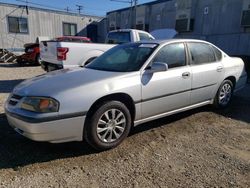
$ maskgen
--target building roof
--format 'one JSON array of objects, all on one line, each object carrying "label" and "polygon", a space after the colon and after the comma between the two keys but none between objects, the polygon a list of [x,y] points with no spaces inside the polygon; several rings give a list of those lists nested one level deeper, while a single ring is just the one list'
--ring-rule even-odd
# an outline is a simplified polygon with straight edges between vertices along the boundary
[{"label": "building roof", "polygon": [[[154,5],[160,3],[167,2],[168,1],[172,1],[170,0],[157,0],[150,2],[141,4],[136,6],[140,7],[138,6],[150,5]],[[111,13],[123,11],[129,10],[131,7],[126,7],[128,8],[124,8],[115,10],[108,12],[107,11],[107,15]]]},{"label": "building roof", "polygon": [[[77,16],[81,17],[85,16],[95,18],[103,19],[103,17],[98,16],[94,16],[85,14],[81,14],[69,12],[58,10],[48,9],[35,7],[29,6],[27,7],[31,10],[40,11],[54,13],[65,15]],[[26,5],[19,5],[15,4],[5,3],[0,2],[0,6],[12,7],[16,8],[21,7]]]}]

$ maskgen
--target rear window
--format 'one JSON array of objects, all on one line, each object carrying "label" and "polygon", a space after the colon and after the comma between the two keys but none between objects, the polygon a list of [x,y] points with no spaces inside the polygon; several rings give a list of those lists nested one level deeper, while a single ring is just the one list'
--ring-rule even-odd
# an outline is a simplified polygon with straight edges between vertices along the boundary
[{"label": "rear window", "polygon": [[216,57],[218,61],[222,59],[222,54],[220,50],[215,47],[212,46],[213,49],[215,53]]},{"label": "rear window", "polygon": [[153,40],[153,38],[149,36],[149,35],[145,33],[140,33],[139,31],[139,36],[140,40]]},{"label": "rear window", "polygon": [[116,44],[129,43],[131,41],[130,36],[130,32],[112,32],[108,34],[107,38],[106,43],[112,44]]}]

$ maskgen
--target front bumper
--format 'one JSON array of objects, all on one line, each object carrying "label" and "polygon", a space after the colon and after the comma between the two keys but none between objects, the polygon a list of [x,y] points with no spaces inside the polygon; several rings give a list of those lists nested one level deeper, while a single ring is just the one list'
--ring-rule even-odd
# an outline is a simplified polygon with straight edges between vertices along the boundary
[{"label": "front bumper", "polygon": [[6,112],[7,118],[9,123],[14,129],[16,131],[20,134],[32,140],[37,141],[45,141],[53,143],[58,143],[74,141],[82,141],[83,139],[83,129],[85,120],[85,116],[81,116],[69,118],[50,121],[44,122],[34,123],[25,121],[20,118],[19,118],[8,112]]}]

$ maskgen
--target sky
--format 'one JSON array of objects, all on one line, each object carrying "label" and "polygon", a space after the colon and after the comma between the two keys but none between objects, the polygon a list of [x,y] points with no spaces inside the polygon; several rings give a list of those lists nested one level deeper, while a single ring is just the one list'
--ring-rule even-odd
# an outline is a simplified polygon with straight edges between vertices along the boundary
[{"label": "sky", "polygon": [[[100,16],[105,16],[107,12],[118,9],[128,7],[130,6],[130,3],[124,3],[108,0],[26,0],[31,3],[27,4],[30,6],[48,9],[66,10],[68,8],[72,12],[77,12],[77,5],[83,6],[83,10],[81,12],[82,14],[86,14]],[[25,5],[25,0],[0,0],[0,2],[7,3],[22,5]],[[138,0],[138,4],[141,4],[154,1],[155,0]],[[119,1],[123,1],[128,2],[131,0],[117,0]]]}]

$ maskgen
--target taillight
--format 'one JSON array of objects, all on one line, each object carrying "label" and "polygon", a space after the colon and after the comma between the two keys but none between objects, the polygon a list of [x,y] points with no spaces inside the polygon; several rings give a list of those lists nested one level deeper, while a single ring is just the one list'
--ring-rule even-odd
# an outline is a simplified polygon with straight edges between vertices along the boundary
[{"label": "taillight", "polygon": [[58,47],[57,50],[57,59],[60,61],[66,60],[67,56],[67,51],[68,53],[69,49],[64,47]]}]

